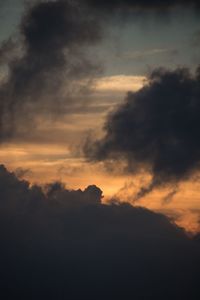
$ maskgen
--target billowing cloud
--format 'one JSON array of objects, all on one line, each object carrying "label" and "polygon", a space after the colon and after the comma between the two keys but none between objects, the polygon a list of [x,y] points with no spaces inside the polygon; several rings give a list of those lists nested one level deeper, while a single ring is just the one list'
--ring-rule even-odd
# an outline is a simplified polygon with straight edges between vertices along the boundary
[{"label": "billowing cloud", "polygon": [[142,188],[136,198],[140,198],[151,191],[156,187],[165,184],[175,184],[182,180],[188,179],[193,174],[199,171],[200,165],[200,137],[199,133],[200,123],[199,119],[200,111],[200,84],[199,67],[196,71],[195,75],[190,74],[189,70],[181,68],[173,71],[169,71],[164,69],[158,69],[153,71],[149,78],[149,83],[136,92],[128,93],[124,103],[115,111],[109,116],[105,125],[105,135],[102,139],[95,142],[86,144],[85,150],[88,157],[94,160],[114,160],[117,167],[117,161],[122,160],[126,162],[126,172],[134,173],[144,170],[152,174],[152,181],[149,186]]},{"label": "billowing cloud", "polygon": [[[0,62],[3,67],[0,76],[1,80],[0,89],[0,141],[4,141],[10,138],[17,132],[21,132],[27,136],[24,132],[34,128],[33,124],[39,115],[45,115],[45,117],[51,117],[57,115],[84,109],[84,103],[85,93],[101,68],[97,62],[97,56],[89,51],[91,46],[101,41],[101,39],[113,18],[113,9],[122,7],[126,7],[128,13],[130,7],[140,8],[151,12],[157,8],[162,7],[172,7],[177,4],[186,5],[193,4],[197,5],[197,1],[167,1],[167,4],[160,1],[99,1],[87,0],[83,1],[75,0],[58,0],[56,1],[30,1],[26,9],[21,21],[18,32],[18,36],[13,40],[4,41],[0,48]],[[5,73],[2,77],[2,72]]]},{"label": "billowing cloud", "polygon": [[106,205],[101,202],[103,192],[95,186],[90,186],[84,190],[70,191],[58,182],[46,186],[45,191],[38,186],[30,186],[28,182],[17,179],[15,175],[7,171],[4,166],[0,166],[0,236],[1,240],[0,259],[1,267],[0,271],[1,293],[4,297],[10,298],[18,296],[22,299],[42,299],[46,298],[73,299],[85,298],[90,299],[133,299],[178,299],[198,299],[199,267],[199,243],[190,239],[185,235],[184,231],[173,224],[163,215],[125,203],[114,203]]},{"label": "billowing cloud", "polygon": [[[37,2],[33,5],[29,5],[21,21],[18,48],[18,56],[13,58],[13,52],[16,52],[15,44],[10,41],[4,41],[0,49],[1,59],[1,63],[7,63],[7,80],[2,82],[0,89],[0,139],[4,140],[12,135],[16,130],[17,125],[21,123],[21,126],[26,127],[27,119],[30,118],[29,125],[33,123],[33,116],[42,113],[54,115],[59,112],[67,112],[68,109],[77,105],[79,92],[83,96],[88,84],[99,70],[97,64],[87,57],[86,48],[100,40],[101,36],[99,25],[93,16],[88,16],[81,4],[74,1],[43,1]],[[81,79],[85,79],[84,83],[78,84]]]}]

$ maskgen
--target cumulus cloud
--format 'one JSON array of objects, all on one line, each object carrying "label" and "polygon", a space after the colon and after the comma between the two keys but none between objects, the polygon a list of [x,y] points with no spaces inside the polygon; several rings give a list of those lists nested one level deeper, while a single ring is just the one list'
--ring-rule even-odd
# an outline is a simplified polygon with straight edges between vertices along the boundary
[{"label": "cumulus cloud", "polygon": [[198,299],[199,267],[199,245],[198,240],[189,239],[182,230],[169,221],[164,215],[152,212],[146,209],[134,207],[127,203],[102,204],[102,192],[97,186],[90,186],[83,191],[79,190],[68,190],[60,183],[53,183],[43,188],[36,186],[30,186],[28,182],[19,179],[12,173],[8,172],[4,166],[0,166],[0,236],[1,240],[0,259],[1,267],[0,272],[1,296],[8,299],[15,297],[22,299],[42,299],[46,298],[73,299],[85,298],[90,299],[162,299]]},{"label": "cumulus cloud", "polygon": [[152,175],[152,180],[149,186],[142,187],[135,199],[138,199],[150,192],[156,187],[168,184],[175,184],[181,181],[190,178],[194,173],[199,171],[200,165],[199,121],[200,107],[200,83],[199,68],[197,68],[195,75],[190,74],[188,69],[179,68],[173,71],[169,71],[164,69],[157,69],[153,71],[149,78],[149,82],[136,92],[129,92],[124,103],[120,106],[109,116],[105,125],[105,136],[100,140],[94,142],[86,143],[85,150],[87,156],[94,161],[102,161],[111,160],[116,162],[122,160],[126,162],[125,172],[136,173],[144,169]]}]

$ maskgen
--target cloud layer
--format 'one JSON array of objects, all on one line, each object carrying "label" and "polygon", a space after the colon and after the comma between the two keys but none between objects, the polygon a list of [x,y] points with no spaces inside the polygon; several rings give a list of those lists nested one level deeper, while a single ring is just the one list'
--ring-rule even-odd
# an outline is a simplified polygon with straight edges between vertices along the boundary
[{"label": "cloud layer", "polygon": [[0,236],[1,240],[0,259],[1,266],[0,275],[1,293],[2,297],[10,299],[15,296],[21,299],[42,299],[46,298],[73,299],[85,298],[90,299],[161,299],[178,299],[198,299],[199,265],[199,243],[188,238],[182,230],[174,225],[164,216],[142,208],[135,208],[126,203],[105,205],[101,201],[103,192],[95,186],[90,186],[83,191],[79,190],[75,191],[66,190],[61,183],[54,183],[46,186],[44,191],[38,186],[29,186],[28,182],[18,180],[14,174],[7,171],[4,166],[0,166]]}]

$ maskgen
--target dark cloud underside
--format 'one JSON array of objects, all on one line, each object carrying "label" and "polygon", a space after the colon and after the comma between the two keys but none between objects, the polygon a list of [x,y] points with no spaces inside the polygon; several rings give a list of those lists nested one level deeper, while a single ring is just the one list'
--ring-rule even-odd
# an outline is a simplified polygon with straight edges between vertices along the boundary
[{"label": "dark cloud underside", "polygon": [[0,259],[1,266],[0,273],[0,293],[2,299],[13,299],[13,297],[23,299],[48,299],[52,298],[65,299],[123,299],[178,299],[198,299],[199,265],[199,243],[189,239],[181,229],[172,224],[165,216],[140,208],[135,208],[128,204],[114,204],[106,205],[101,203],[102,193],[100,189],[95,186],[90,186],[84,190],[70,191],[65,189],[61,183],[54,183],[47,186],[45,194],[39,186],[29,186],[28,182],[18,180],[13,173],[9,173],[4,167],[0,165],[0,236],[1,240]]}]

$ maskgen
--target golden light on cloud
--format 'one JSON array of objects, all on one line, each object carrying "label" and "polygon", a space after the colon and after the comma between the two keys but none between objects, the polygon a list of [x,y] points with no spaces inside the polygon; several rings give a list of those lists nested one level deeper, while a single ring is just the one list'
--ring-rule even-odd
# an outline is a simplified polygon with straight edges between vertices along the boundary
[{"label": "golden light on cloud", "polygon": [[[135,203],[133,202],[134,196],[140,187],[148,181],[148,175],[144,174],[141,176],[131,176],[120,174],[113,174],[108,172],[101,163],[95,164],[88,163],[79,151],[79,142],[81,147],[82,137],[92,129],[102,128],[107,112],[115,106],[122,102],[127,91],[136,91],[144,85],[147,79],[145,76],[138,76],[117,75],[98,78],[96,82],[95,89],[91,95],[92,101],[88,111],[86,106],[81,107],[80,111],[65,115],[61,118],[52,122],[48,120],[42,119],[38,123],[37,131],[29,133],[26,143],[17,141],[12,143],[2,144],[0,148],[0,159],[10,170],[14,171],[21,167],[31,172],[24,172],[24,178],[33,183],[43,184],[57,180],[64,182],[69,189],[85,189],[88,185],[93,184],[97,185],[103,190],[104,196],[104,201],[108,201],[113,197],[122,201],[127,201],[135,205],[143,206],[156,211],[162,211],[170,217],[172,212],[176,215],[176,223],[192,232],[199,230],[199,212],[196,211],[200,209],[199,200],[200,184],[197,182],[184,183],[171,201],[165,203],[161,200],[171,191],[167,189],[168,188],[154,191],[146,197]],[[77,150],[74,152],[74,144]],[[102,101],[98,101],[101,97]],[[105,99],[109,99],[106,103]]]},{"label": "golden light on cloud", "polygon": [[182,300],[199,299],[200,241],[200,135],[200,78],[199,53],[200,39],[197,0],[186,1],[74,0],[0,0],[0,122],[0,254],[1,270],[0,274],[1,292],[11,300],[19,294],[23,300],[28,296],[32,299],[68,298],[105,299],[108,294],[111,300],[121,298]]},{"label": "golden light on cloud", "polygon": [[143,206],[153,210],[162,212],[170,217],[175,215],[175,220],[178,225],[184,227],[191,232],[196,232],[199,228],[199,223],[200,207],[199,202],[200,184],[198,181],[194,182],[188,182],[181,185],[179,190],[170,202],[163,202],[164,197],[171,191],[168,188],[158,189],[154,191],[146,197],[137,202],[132,201],[140,186],[146,183],[149,179],[147,173],[139,176],[118,175],[107,172],[102,163],[94,164],[88,163],[84,158],[73,156],[68,147],[62,144],[58,145],[45,144],[41,145],[35,144],[3,144],[0,149],[0,159],[10,170],[15,171],[20,167],[31,172],[24,172],[24,178],[28,180],[33,184],[35,183],[42,184],[58,180],[64,182],[69,189],[85,189],[89,184],[94,184],[100,187],[103,191],[104,197],[104,201],[108,201],[112,198],[122,201],[127,201],[136,206]]}]

